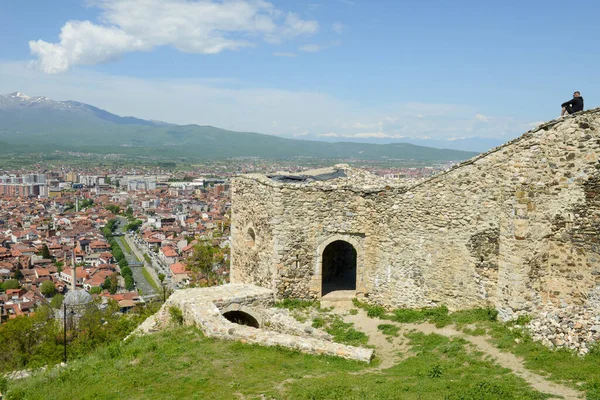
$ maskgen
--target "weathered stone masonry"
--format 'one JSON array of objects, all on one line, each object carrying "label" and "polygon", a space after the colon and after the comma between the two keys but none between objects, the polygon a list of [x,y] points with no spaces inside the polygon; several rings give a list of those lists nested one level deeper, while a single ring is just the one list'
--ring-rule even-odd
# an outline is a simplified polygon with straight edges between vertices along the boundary
[{"label": "weathered stone masonry", "polygon": [[279,182],[262,175],[245,175],[234,179],[232,199],[232,282],[251,283],[274,290],[277,297],[319,298],[322,294],[323,253],[329,244],[339,240],[350,243],[356,251],[356,294],[370,302],[392,307],[420,307],[446,304],[451,310],[491,305],[497,307],[505,318],[551,306],[570,304],[600,308],[600,219],[600,110],[596,109],[543,125],[500,147],[417,184],[393,184],[363,171],[343,167],[346,176],[323,181],[313,180],[291,183]]}]

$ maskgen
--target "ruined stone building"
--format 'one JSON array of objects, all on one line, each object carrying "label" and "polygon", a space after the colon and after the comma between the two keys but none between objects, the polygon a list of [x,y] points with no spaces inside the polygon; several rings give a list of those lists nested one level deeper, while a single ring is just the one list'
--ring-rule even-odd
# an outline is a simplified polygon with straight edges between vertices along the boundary
[{"label": "ruined stone building", "polygon": [[573,304],[600,307],[600,108],[544,124],[508,143],[425,180],[411,184],[392,183],[363,171],[343,166],[300,177],[245,175],[235,178],[232,188],[232,241],[231,282],[250,283],[274,290],[277,297],[318,298],[334,290],[349,290],[369,302],[391,307],[424,307],[445,304],[451,309],[493,306],[506,318],[552,305]]}]

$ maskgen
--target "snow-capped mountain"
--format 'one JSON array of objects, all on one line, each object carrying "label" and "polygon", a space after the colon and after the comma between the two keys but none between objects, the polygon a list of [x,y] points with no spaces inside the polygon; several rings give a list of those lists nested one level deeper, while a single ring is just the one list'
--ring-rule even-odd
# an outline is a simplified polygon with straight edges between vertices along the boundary
[{"label": "snow-capped mountain", "polygon": [[56,102],[47,97],[42,96],[32,97],[22,93],[18,92],[14,92],[9,94],[4,95],[0,95],[0,108],[6,109],[12,107],[16,107],[36,105],[41,105],[39,104],[48,105],[61,102]]},{"label": "snow-capped mountain", "polygon": [[18,112],[45,111],[63,111],[75,114],[79,114],[83,117],[88,116],[96,117],[109,122],[128,125],[130,124],[151,126],[156,125],[164,125],[164,123],[149,121],[132,117],[122,117],[101,109],[84,103],[73,101],[56,101],[44,96],[40,96],[32,97],[20,92],[14,92],[9,94],[0,95],[0,111]]},{"label": "snow-capped mountain", "polygon": [[129,117],[122,117],[96,107],[76,101],[56,101],[43,96],[33,97],[17,92],[0,96],[0,154],[9,152],[13,149],[35,151],[80,151],[104,154],[126,154],[172,159],[199,159],[241,157],[287,158],[292,157],[309,157],[347,159],[351,158],[374,159],[402,159],[446,161],[464,160],[476,154],[468,152],[436,149],[401,143],[382,145],[363,143],[331,143],[291,139],[248,132],[233,132],[210,126],[186,125],[175,125]]}]

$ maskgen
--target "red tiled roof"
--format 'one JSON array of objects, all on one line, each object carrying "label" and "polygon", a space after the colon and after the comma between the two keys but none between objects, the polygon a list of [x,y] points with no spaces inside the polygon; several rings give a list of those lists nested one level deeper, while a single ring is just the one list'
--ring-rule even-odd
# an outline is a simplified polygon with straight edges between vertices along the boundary
[{"label": "red tiled roof", "polygon": [[166,246],[161,248],[161,252],[167,257],[177,257],[178,255],[176,251],[171,247],[170,246]]},{"label": "red tiled roof", "polygon": [[187,265],[181,262],[177,262],[177,263],[172,264],[171,263],[170,268],[173,274],[187,274],[188,272],[186,269]]}]

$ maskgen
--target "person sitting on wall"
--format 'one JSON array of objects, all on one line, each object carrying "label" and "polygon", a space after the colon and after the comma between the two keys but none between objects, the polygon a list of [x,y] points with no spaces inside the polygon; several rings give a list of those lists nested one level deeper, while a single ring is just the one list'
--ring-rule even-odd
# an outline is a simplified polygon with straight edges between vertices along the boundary
[{"label": "person sitting on wall", "polygon": [[572,114],[579,111],[582,111],[584,107],[584,101],[579,91],[575,91],[573,95],[573,99],[564,103],[561,105],[562,109],[561,114],[561,118],[567,114]]}]

